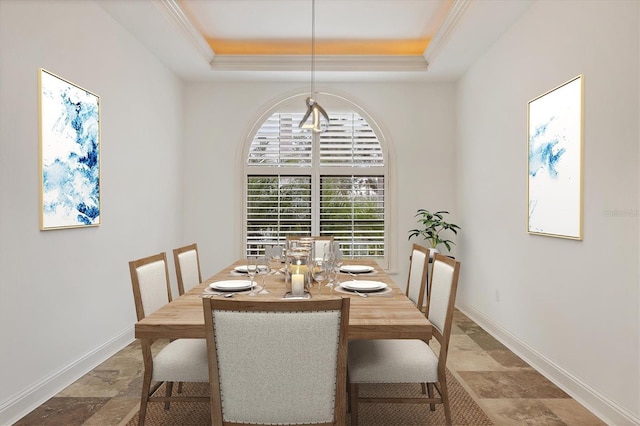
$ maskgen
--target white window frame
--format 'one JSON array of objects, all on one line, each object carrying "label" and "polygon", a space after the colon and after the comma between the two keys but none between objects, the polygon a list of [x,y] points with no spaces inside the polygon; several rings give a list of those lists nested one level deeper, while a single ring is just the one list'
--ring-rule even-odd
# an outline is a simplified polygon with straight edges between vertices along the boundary
[{"label": "white window frame", "polygon": [[[312,163],[311,167],[265,166],[248,165],[247,160],[254,137],[265,121],[275,113],[280,112],[288,113],[293,112],[300,112],[308,93],[299,94],[286,97],[265,110],[254,123],[252,130],[248,133],[242,150],[239,156],[243,166],[241,172],[242,198],[240,202],[242,214],[240,250],[244,256],[247,238],[247,193],[248,175],[311,175],[312,189],[312,206],[318,206],[320,193],[320,176],[380,175],[384,177],[384,222],[385,234],[384,238],[385,250],[385,257],[378,260],[379,265],[390,273],[396,272],[396,264],[397,240],[393,226],[395,214],[395,194],[392,190],[393,172],[392,159],[395,157],[390,154],[389,144],[375,120],[360,107],[342,96],[321,92],[318,101],[330,112],[340,110],[341,112],[352,111],[360,115],[368,123],[375,133],[381,148],[384,161],[384,165],[375,167],[359,167],[325,166],[321,169],[319,165],[319,145],[315,139],[313,144]],[[319,235],[319,208],[313,207],[312,212],[312,235]]]}]

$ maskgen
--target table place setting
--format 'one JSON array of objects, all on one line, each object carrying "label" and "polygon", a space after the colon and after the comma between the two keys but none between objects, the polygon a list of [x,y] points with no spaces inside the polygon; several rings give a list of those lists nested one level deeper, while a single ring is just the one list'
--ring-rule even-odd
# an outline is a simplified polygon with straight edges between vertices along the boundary
[{"label": "table place setting", "polygon": [[342,293],[349,294],[356,294],[362,297],[375,296],[392,296],[392,290],[386,283],[379,281],[356,280],[342,282],[336,286],[335,290]]},{"label": "table place setting", "polygon": [[372,266],[353,264],[346,264],[340,266],[339,271],[342,274],[346,274],[352,276],[372,276],[377,274],[377,271]]},{"label": "table place setting", "polygon": [[[248,280],[225,280],[212,283],[207,287],[204,290],[201,297],[216,297],[214,296],[232,297],[237,294],[248,294],[262,291],[263,287],[259,285],[254,281]],[[253,282],[253,288],[251,287]]]},{"label": "table place setting", "polygon": [[[238,265],[240,266],[235,266],[230,272],[231,277],[232,276],[243,277],[247,277],[248,275],[248,265]],[[259,265],[261,266],[258,266],[259,273],[263,273],[266,268],[267,270],[266,266],[265,266]],[[276,272],[272,271],[268,272],[271,273],[276,273],[277,271]]]}]

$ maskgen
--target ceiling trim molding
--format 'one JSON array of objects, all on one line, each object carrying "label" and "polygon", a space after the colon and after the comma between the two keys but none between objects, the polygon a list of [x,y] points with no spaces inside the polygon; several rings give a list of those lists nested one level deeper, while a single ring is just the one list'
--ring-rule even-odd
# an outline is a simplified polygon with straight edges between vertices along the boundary
[{"label": "ceiling trim molding", "polygon": [[211,63],[216,54],[197,28],[193,24],[182,8],[176,0],[152,0],[152,2],[171,24],[175,28],[184,35],[187,39],[205,59],[207,63]]},{"label": "ceiling trim molding", "polygon": [[[315,55],[315,71],[427,71],[428,63],[422,55],[404,56],[360,55]],[[211,69],[216,70],[243,71],[311,71],[311,57],[307,55],[217,55],[210,61]]]},{"label": "ceiling trim molding", "polygon": [[435,58],[448,41],[460,19],[472,0],[455,0],[443,22],[423,53],[425,60],[429,63],[433,63]]}]

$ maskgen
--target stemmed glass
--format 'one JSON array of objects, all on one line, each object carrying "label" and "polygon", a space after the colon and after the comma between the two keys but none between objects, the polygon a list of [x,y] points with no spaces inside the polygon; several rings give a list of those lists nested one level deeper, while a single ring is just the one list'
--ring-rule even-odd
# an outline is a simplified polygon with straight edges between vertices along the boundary
[{"label": "stemmed glass", "polygon": [[343,264],[343,254],[337,242],[334,242],[333,250],[334,262],[333,266],[334,268],[334,284],[339,286],[340,282],[339,275],[341,267]]},{"label": "stemmed glass", "polygon": [[283,247],[279,245],[271,246],[270,256],[269,257],[270,265],[272,272],[277,272],[281,266],[283,254]]},{"label": "stemmed glass", "polygon": [[262,289],[257,294],[269,294],[269,292],[266,288],[266,276],[270,273],[271,269],[270,257],[271,255],[271,246],[266,246],[265,249],[265,256],[258,257],[257,263],[258,271],[258,275],[262,275]]},{"label": "stemmed glass", "polygon": [[251,296],[255,296],[257,294],[254,290],[254,276],[255,278],[257,271],[258,273],[258,268],[257,257],[255,256],[249,256],[247,260],[247,271],[248,275],[251,279],[251,289],[249,294],[247,295]]},{"label": "stemmed glass", "polygon": [[320,296],[322,288],[322,284],[327,278],[327,274],[326,265],[324,262],[324,255],[322,259],[315,259],[313,263],[313,278],[318,284],[318,293]]},{"label": "stemmed glass", "polygon": [[334,287],[334,277],[335,259],[335,255],[332,251],[328,251],[324,253],[322,262],[328,281],[329,282],[325,285],[329,287]]}]

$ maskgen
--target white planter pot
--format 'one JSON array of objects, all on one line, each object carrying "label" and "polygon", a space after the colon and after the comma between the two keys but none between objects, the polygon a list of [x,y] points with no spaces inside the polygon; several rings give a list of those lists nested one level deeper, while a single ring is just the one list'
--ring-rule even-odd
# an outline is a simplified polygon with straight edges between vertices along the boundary
[{"label": "white planter pot", "polygon": [[430,252],[430,261],[434,261],[433,260],[435,253],[440,253],[440,251],[436,248],[431,247],[429,248]]}]

